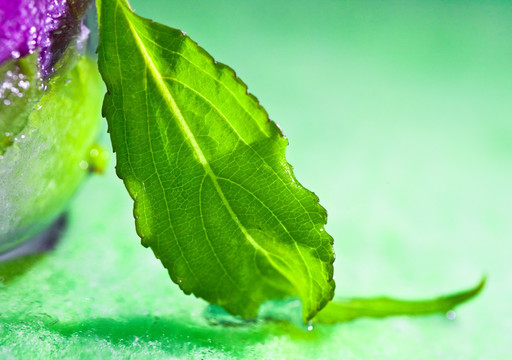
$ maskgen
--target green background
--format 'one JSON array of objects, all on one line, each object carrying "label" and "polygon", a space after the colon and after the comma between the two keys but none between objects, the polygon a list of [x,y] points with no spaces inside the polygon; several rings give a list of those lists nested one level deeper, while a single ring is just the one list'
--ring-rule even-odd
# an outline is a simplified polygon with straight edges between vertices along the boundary
[{"label": "green background", "polygon": [[473,286],[485,272],[489,283],[479,297],[458,309],[455,322],[442,316],[398,317],[381,320],[363,319],[334,326],[317,326],[311,333],[283,324],[259,324],[242,327],[209,326],[202,315],[205,302],[182,294],[150,251],[139,245],[132,219],[130,199],[111,167],[106,175],[91,177],[71,204],[69,229],[55,250],[30,266],[21,275],[4,279],[0,289],[0,358],[133,358],[360,359],[512,359],[509,337],[512,333],[510,299],[512,215],[512,4],[507,1],[374,1],[362,3],[355,1],[137,1],[131,3],[139,14],[184,30],[219,61],[232,65],[291,141],[286,155],[300,181],[317,194],[329,213],[328,231],[335,238],[337,297],[390,295],[402,298],[424,298]]}]

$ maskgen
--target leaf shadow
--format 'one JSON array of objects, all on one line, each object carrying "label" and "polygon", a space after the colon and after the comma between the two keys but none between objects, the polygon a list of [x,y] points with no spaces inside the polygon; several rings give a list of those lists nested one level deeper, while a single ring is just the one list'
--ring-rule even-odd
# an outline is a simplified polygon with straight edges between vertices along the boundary
[{"label": "leaf shadow", "polygon": [[30,270],[52,250],[56,247],[59,241],[66,229],[67,225],[67,214],[65,213],[47,228],[30,238],[11,250],[0,254],[0,283],[6,284],[21,276]]},{"label": "leaf shadow", "polygon": [[69,338],[73,337],[94,338],[107,341],[112,344],[125,347],[155,345],[165,352],[172,353],[173,356],[186,355],[192,350],[217,350],[235,356],[244,357],[244,350],[249,346],[263,343],[275,337],[287,337],[297,341],[321,341],[322,336],[316,332],[309,332],[286,323],[272,323],[264,322],[239,326],[210,325],[206,322],[199,322],[195,319],[180,317],[161,318],[156,316],[146,315],[148,316],[134,316],[118,320],[110,318],[96,318],[68,323],[58,322],[47,326],[48,330],[58,333]]}]

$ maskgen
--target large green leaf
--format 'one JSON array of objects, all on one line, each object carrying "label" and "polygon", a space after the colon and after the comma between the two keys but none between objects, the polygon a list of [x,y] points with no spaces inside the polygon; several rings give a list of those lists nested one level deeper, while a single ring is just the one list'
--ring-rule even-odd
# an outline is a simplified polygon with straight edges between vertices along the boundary
[{"label": "large green leaf", "polygon": [[310,319],[332,298],[334,289],[332,238],[323,230],[327,215],[315,195],[300,185],[285,158],[286,139],[232,69],[214,61],[212,57],[182,32],[136,16],[124,0],[99,2],[100,23],[99,68],[108,89],[103,110],[108,122],[114,149],[117,154],[117,171],[135,202],[134,213],[137,231],[144,246],[150,247],[185,293],[192,293],[243,317],[255,317],[260,304],[266,300],[298,297],[302,300],[304,320]]}]

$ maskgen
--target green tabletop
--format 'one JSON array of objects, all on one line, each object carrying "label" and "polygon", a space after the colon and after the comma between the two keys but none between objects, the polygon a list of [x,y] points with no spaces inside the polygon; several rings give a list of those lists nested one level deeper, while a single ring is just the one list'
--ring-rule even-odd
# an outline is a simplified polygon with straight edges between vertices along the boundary
[{"label": "green tabletop", "polygon": [[326,229],[335,238],[337,297],[390,295],[401,298],[426,298],[474,286],[485,273],[489,282],[481,295],[457,309],[454,321],[442,315],[357,320],[332,326],[316,326],[311,332],[281,323],[258,323],[241,326],[210,325],[204,317],[205,301],[182,294],[150,251],[142,247],[134,229],[131,200],[113,170],[113,159],[105,176],[91,176],[70,205],[68,228],[53,252],[18,263],[16,271],[5,271],[0,283],[0,359],[75,358],[280,359],[512,359],[511,326],[512,179],[512,3],[505,1],[378,1],[364,2],[335,0],[325,1],[135,1],[131,3],[139,14],[184,30],[217,59],[232,66],[291,140],[287,156],[301,182],[316,193],[330,214]]}]

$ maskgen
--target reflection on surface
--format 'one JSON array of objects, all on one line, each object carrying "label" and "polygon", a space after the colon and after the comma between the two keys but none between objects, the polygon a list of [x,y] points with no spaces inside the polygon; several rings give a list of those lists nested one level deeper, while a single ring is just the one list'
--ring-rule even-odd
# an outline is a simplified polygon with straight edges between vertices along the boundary
[{"label": "reflection on surface", "polygon": [[29,270],[34,264],[45,256],[45,252],[52,250],[56,245],[65,230],[67,222],[67,215],[65,214],[58,218],[55,222],[42,232],[34,236],[15,248],[0,255],[0,283],[7,283],[13,279]]}]

